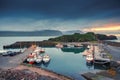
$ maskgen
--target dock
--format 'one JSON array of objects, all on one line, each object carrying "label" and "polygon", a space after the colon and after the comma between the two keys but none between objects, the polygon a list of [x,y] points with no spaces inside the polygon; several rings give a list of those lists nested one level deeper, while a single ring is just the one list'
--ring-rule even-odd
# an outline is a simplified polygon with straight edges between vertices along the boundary
[{"label": "dock", "polygon": [[105,53],[102,47],[103,46],[94,46],[94,54],[93,52],[94,58],[94,63],[99,64],[103,64],[110,63],[111,60],[107,57],[106,58],[107,53]]},{"label": "dock", "polygon": [[4,56],[0,55],[0,68],[7,69],[9,69],[14,68],[18,66],[24,61],[28,54],[32,52],[33,50],[33,48],[29,47],[31,48],[26,49],[23,53],[10,57],[12,56]]},{"label": "dock", "polygon": [[87,73],[82,74],[82,76],[88,80],[114,80],[114,79],[100,75],[89,72]]}]

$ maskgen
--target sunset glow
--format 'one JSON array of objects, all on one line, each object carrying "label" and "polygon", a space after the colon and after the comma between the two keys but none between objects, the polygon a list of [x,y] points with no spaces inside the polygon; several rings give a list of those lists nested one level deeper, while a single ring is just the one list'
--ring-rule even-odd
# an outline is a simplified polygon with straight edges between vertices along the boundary
[{"label": "sunset glow", "polygon": [[114,31],[119,31],[120,29],[120,25],[119,24],[115,25],[117,24],[111,25],[107,24],[100,27],[98,27],[86,28],[82,30],[87,32],[90,31],[96,32],[107,31],[105,32]]},{"label": "sunset glow", "polygon": [[115,31],[120,30],[120,26],[114,26],[112,27],[107,27],[97,28],[93,28],[90,30],[95,31]]}]

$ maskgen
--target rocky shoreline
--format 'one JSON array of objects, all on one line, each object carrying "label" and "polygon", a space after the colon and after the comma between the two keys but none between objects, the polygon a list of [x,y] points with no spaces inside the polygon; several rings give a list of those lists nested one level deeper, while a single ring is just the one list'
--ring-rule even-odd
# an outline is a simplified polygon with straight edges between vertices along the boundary
[{"label": "rocky shoreline", "polygon": [[42,47],[56,47],[54,46],[58,43],[57,42],[49,41],[19,41],[21,42],[16,42],[12,44],[8,45],[5,45],[4,44],[3,49],[8,49],[21,48],[27,48],[31,46],[32,45],[36,45]]},{"label": "rocky shoreline", "polygon": [[11,56],[4,56],[0,55],[0,64],[1,62],[0,69],[0,80],[73,80],[72,78],[59,74],[55,73],[51,71],[40,68],[38,68],[32,65],[32,66],[23,65],[23,62],[26,57],[30,52],[34,50],[34,47],[31,46],[31,47],[27,49],[21,54],[15,56],[9,57]]},{"label": "rocky shoreline", "polygon": [[60,79],[50,77],[48,76],[39,75],[39,74],[26,69],[24,70],[16,70],[10,69],[4,70],[6,69],[0,69],[0,80],[58,80]]}]

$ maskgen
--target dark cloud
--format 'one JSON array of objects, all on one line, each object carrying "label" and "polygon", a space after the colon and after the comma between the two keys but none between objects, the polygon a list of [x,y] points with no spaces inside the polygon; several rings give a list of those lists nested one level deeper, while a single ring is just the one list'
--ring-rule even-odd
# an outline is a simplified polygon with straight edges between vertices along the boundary
[{"label": "dark cloud", "polygon": [[53,18],[70,19],[75,19],[79,18],[86,19],[102,19],[116,17],[120,17],[120,1],[118,0],[0,0],[0,15],[3,16],[15,16],[19,17],[20,16],[42,18]]}]

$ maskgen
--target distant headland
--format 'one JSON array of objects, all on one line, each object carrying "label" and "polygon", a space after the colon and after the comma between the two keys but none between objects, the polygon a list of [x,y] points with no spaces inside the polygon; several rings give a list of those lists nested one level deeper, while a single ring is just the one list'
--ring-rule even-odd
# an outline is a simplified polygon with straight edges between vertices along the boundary
[{"label": "distant headland", "polygon": [[62,35],[62,32],[58,30],[41,30],[39,31],[0,31],[0,36],[58,36]]},{"label": "distant headland", "polygon": [[37,44],[38,46],[45,47],[55,47],[56,44],[60,42],[87,42],[98,41],[109,40],[113,40],[117,39],[117,37],[113,35],[109,36],[108,36],[104,34],[96,34],[92,32],[89,32],[84,34],[76,33],[75,33],[71,35],[63,35],[58,37],[47,39],[49,40],[37,41],[24,41],[16,42],[10,45],[4,45],[3,47],[4,49],[11,48],[20,48],[21,47],[22,48],[31,46],[33,44]]},{"label": "distant headland", "polygon": [[79,30],[74,30],[66,31],[52,30],[39,30],[37,31],[0,31],[0,36],[58,36],[67,35],[71,35],[75,33],[79,33],[81,34],[85,33]]},{"label": "distant headland", "polygon": [[84,34],[76,33],[75,33],[71,35],[65,35],[58,37],[54,38],[50,38],[49,41],[53,41],[64,42],[81,42],[92,41],[105,40],[115,40],[118,38],[116,36],[112,35],[108,36],[104,34],[96,34],[92,32],[88,32]]}]

